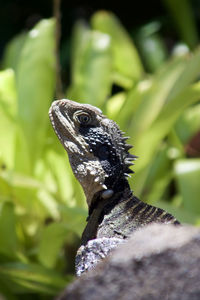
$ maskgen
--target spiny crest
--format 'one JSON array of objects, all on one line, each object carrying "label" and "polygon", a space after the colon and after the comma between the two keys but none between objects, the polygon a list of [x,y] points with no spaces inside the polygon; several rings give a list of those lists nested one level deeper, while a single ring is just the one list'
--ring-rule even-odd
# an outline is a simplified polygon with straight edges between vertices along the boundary
[{"label": "spiny crest", "polygon": [[128,174],[133,174],[134,172],[134,171],[130,169],[130,166],[134,165],[133,161],[135,161],[138,157],[129,153],[129,151],[132,147],[133,149],[133,145],[126,143],[126,141],[131,137],[124,136],[125,133],[118,129],[118,133],[120,138],[120,140],[118,143],[118,144],[120,148],[120,152],[122,153],[122,157],[124,168],[124,173],[125,177],[132,177]]}]

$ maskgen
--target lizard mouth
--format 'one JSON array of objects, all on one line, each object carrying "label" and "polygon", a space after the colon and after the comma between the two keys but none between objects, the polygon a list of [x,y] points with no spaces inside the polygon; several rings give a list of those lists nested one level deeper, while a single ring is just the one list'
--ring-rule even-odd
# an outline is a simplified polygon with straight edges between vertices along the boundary
[{"label": "lizard mouth", "polygon": [[53,102],[49,110],[49,117],[56,134],[63,145],[65,149],[68,153],[76,153],[80,155],[84,155],[86,150],[86,146],[87,146],[84,141],[78,134],[76,131],[76,128],[73,122],[68,114],[68,104],[66,100],[58,100]]}]

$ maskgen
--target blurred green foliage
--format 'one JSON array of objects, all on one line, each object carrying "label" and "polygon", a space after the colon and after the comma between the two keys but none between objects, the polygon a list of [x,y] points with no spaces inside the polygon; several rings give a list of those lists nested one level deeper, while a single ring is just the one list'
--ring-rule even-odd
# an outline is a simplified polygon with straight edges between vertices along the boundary
[{"label": "blurred green foliage", "polygon": [[[5,299],[51,299],[72,280],[71,271],[72,250],[85,225],[87,209],[82,191],[74,177],[68,162],[67,156],[54,133],[48,119],[48,111],[55,92],[55,20],[41,20],[31,31],[14,38],[7,46],[2,64],[4,69],[0,72],[0,238],[0,290]],[[142,28],[137,37],[137,44],[144,58],[145,66],[132,39],[117,18],[111,13],[101,11],[92,16],[90,26],[81,21],[76,23],[72,34],[71,59],[71,83],[66,92],[66,97],[74,100],[99,106],[107,116],[115,120],[130,137],[130,143],[134,144],[134,152],[139,158],[134,168],[136,173],[130,183],[134,191],[142,200],[161,207],[172,213],[182,222],[196,224],[200,223],[200,155],[192,158],[188,148],[192,139],[200,130],[200,83],[199,79],[200,61],[200,48],[190,52],[185,44],[184,53],[177,51],[167,59],[167,51],[158,33],[151,38],[151,34]],[[148,49],[153,54],[148,56]]]}]

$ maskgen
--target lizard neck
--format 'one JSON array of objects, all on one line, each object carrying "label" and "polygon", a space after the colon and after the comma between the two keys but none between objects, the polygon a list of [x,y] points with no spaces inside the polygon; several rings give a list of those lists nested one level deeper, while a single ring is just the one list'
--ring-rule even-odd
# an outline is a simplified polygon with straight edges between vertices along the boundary
[{"label": "lizard neck", "polygon": [[118,203],[124,199],[127,199],[125,198],[128,194],[129,198],[131,194],[132,196],[132,192],[131,190],[127,179],[123,177],[116,182],[111,185],[108,186],[108,189],[113,191],[113,196],[107,199],[103,199],[102,194],[102,192],[95,193],[92,199],[91,204],[89,207],[89,216],[92,214],[93,210],[99,206],[103,207],[102,208],[109,203],[112,203],[113,208],[117,203]]},{"label": "lizard neck", "polygon": [[128,198],[132,198],[133,195],[127,180],[123,178],[123,182],[118,182],[118,185],[115,186],[115,190],[113,196],[108,199],[103,199],[101,195],[101,192],[96,193],[93,198],[93,200],[89,209],[88,223],[83,233],[82,238],[82,243],[83,245],[87,243],[89,239],[90,240],[95,238],[97,233],[98,227],[105,214],[106,214],[113,210],[115,206],[116,206],[120,203],[127,200]]}]

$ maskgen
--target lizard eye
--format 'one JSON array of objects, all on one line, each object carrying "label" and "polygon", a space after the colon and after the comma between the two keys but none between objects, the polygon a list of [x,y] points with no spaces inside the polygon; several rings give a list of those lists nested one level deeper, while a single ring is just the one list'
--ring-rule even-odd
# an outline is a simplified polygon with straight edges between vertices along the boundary
[{"label": "lizard eye", "polygon": [[90,123],[91,122],[91,118],[89,114],[85,112],[81,112],[80,114],[80,112],[76,114],[75,117],[78,122],[83,125],[86,125]]}]

